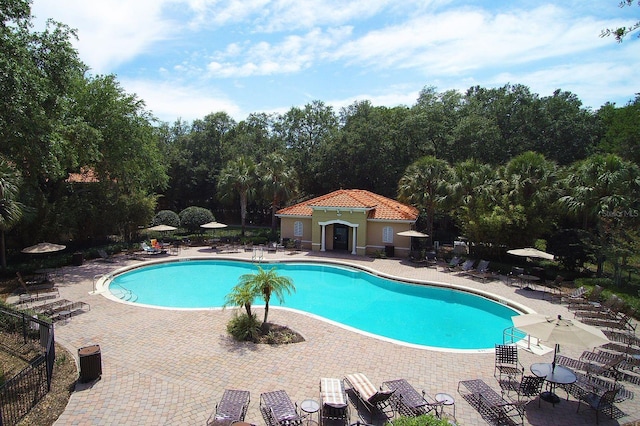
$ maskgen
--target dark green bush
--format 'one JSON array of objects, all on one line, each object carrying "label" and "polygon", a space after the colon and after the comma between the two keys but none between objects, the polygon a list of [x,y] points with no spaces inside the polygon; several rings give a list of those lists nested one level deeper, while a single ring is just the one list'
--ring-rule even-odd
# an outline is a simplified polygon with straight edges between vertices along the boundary
[{"label": "dark green bush", "polygon": [[260,334],[260,330],[261,322],[258,321],[255,314],[249,316],[245,313],[240,313],[230,320],[227,326],[227,330],[237,341],[249,341],[256,342]]},{"label": "dark green bush", "polygon": [[201,225],[209,222],[214,221],[214,217],[213,213],[209,210],[201,207],[192,206],[186,208],[179,214],[180,222],[180,226],[187,229],[191,232],[202,231]]},{"label": "dark green bush", "polygon": [[162,225],[167,225],[176,227],[180,227],[180,218],[178,214],[170,210],[160,210],[154,217],[152,221],[151,226]]}]

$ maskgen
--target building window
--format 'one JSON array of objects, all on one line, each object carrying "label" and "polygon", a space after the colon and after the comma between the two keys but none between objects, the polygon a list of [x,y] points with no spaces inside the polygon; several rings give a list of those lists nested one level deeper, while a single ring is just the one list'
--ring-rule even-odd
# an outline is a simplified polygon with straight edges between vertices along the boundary
[{"label": "building window", "polygon": [[297,221],[295,222],[294,223],[294,237],[302,237],[303,235],[303,222],[301,221]]},{"label": "building window", "polygon": [[387,226],[383,228],[383,232],[382,239],[383,243],[393,243],[393,227],[389,226]]}]

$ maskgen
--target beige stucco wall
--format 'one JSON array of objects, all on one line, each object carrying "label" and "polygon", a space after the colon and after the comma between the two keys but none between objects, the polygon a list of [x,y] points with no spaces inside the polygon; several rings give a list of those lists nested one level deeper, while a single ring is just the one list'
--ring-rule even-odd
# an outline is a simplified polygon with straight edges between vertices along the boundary
[{"label": "beige stucco wall", "polygon": [[[398,232],[406,231],[410,229],[411,225],[409,223],[387,222],[371,221],[368,223],[367,246],[366,254],[372,254],[380,251],[384,251],[386,246],[389,245],[394,246],[395,256],[402,257],[406,257],[409,255],[411,240],[410,242],[410,237],[402,237],[397,235]],[[393,242],[389,243],[385,243],[382,241],[383,235],[383,228],[390,225],[393,229]]]},{"label": "beige stucco wall", "polygon": [[[292,240],[296,240],[297,239],[301,240],[302,246],[303,249],[310,250],[312,247],[311,243],[312,239],[312,218],[281,217],[281,238],[288,238]],[[294,223],[297,221],[301,221],[303,224],[303,237],[294,236]]]}]

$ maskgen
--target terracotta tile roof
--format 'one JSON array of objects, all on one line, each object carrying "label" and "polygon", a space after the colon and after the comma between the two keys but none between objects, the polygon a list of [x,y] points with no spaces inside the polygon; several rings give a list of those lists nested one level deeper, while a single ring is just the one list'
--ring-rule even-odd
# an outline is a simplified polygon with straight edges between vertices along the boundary
[{"label": "terracotta tile roof", "polygon": [[349,189],[350,190],[341,189],[322,196],[305,201],[279,210],[277,214],[281,215],[302,216],[312,216],[313,211],[313,207],[352,208],[359,208],[370,209],[369,214],[369,219],[394,220],[402,220],[415,221],[418,216],[418,210],[413,207],[365,190]]}]

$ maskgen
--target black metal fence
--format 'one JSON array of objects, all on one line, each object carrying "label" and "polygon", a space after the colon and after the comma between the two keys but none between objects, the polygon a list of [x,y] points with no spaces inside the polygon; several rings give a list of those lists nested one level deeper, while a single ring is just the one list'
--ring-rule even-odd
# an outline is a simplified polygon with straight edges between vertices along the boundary
[{"label": "black metal fence", "polygon": [[55,341],[53,324],[39,319],[27,313],[0,307],[0,329],[3,333],[3,338],[0,343],[10,351],[18,345],[26,345],[31,344],[42,349],[42,353],[33,359],[28,366],[0,386],[0,426],[13,426],[29,412],[47,393],[50,389],[55,359]]}]

